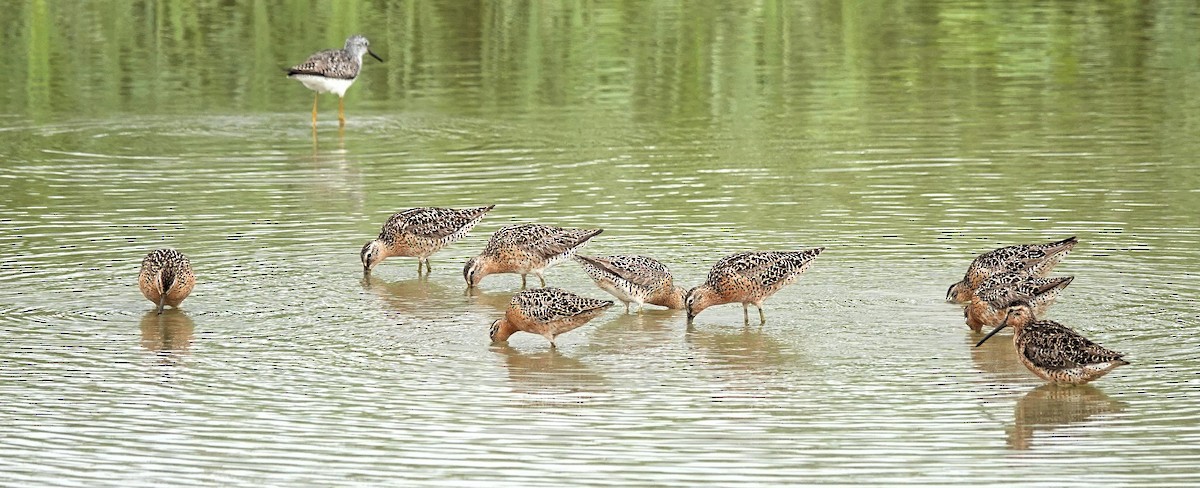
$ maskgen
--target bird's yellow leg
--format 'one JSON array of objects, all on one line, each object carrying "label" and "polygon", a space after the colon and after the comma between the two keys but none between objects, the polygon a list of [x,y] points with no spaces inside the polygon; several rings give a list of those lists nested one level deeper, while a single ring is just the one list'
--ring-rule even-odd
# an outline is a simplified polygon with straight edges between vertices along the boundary
[{"label": "bird's yellow leg", "polygon": [[318,105],[319,97],[319,93],[314,95],[314,102],[312,112],[312,123],[315,128],[317,121]]},{"label": "bird's yellow leg", "polygon": [[339,126],[344,126],[346,121],[344,114],[344,98],[339,97]]}]

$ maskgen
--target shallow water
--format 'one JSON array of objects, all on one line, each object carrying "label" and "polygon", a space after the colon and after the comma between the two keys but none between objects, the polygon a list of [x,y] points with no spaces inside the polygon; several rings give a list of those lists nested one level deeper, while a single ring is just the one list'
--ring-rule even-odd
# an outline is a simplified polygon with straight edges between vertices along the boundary
[{"label": "shallow water", "polygon": [[[31,47],[3,59],[18,68],[0,97],[0,290],[0,483],[15,485],[239,485],[476,484],[535,485],[844,483],[1184,485],[1200,482],[1200,362],[1197,353],[1200,186],[1196,7],[1161,4],[1106,8],[1050,3],[1005,7],[980,2],[894,3],[871,13],[835,3],[660,5],[457,9],[427,5],[370,6],[299,20],[285,13],[262,25],[259,11],[135,11],[157,35],[129,32],[100,6],[86,15],[30,1],[3,25],[6,35]],[[688,329],[682,311],[622,315],[618,307],[548,347],[542,338],[518,333],[507,346],[490,346],[486,331],[520,285],[516,275],[488,276],[478,292],[465,293],[460,267],[502,225],[527,221],[606,229],[585,252],[647,254],[661,259],[685,287],[698,284],[716,259],[739,250],[828,247],[804,277],[766,302],[767,324],[744,326],[736,304],[706,309]],[[1048,388],[1017,363],[1008,333],[981,346],[944,295],[975,254],[1006,244],[1046,241],[1070,235],[1082,242],[1055,272],[1076,277],[1049,315],[1126,356],[1132,363],[1083,388]],[[364,282],[357,252],[390,214],[410,207],[498,205],[470,235],[434,257],[432,277],[417,280],[414,260],[392,257]],[[339,132],[328,96],[315,135],[308,126],[311,93],[262,66],[288,66],[313,50],[339,44],[345,30],[365,32],[386,63],[368,65],[347,99],[348,126]],[[170,246],[191,257],[199,285],[180,310],[154,315],[135,285],[140,260],[149,249]],[[547,273],[550,285],[608,298],[570,262]],[[108,56],[122,52],[126,70],[158,66],[150,79],[116,76]],[[192,30],[208,34],[206,51],[187,41]],[[40,75],[39,48],[56,55]],[[213,59],[232,59],[228,74],[213,67]],[[250,44],[254,62],[237,57]],[[77,37],[96,41],[69,50]]]}]

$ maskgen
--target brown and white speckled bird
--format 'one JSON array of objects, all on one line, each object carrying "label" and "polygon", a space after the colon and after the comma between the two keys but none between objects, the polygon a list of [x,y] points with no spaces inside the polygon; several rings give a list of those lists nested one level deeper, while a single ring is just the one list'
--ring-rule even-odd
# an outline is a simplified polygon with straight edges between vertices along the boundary
[{"label": "brown and white speckled bird", "polygon": [[1068,327],[1050,320],[1037,320],[1029,303],[1021,301],[1008,306],[1005,321],[975,345],[981,345],[1003,328],[1010,326],[1015,329],[1013,339],[1019,361],[1037,376],[1052,383],[1074,385],[1082,384],[1098,379],[1117,367],[1129,364],[1120,354],[1094,343]]},{"label": "brown and white speckled bird", "polygon": [[522,288],[526,288],[526,276],[531,273],[537,275],[543,287],[545,283],[543,274],[545,270],[569,258],[585,243],[591,238],[601,233],[602,229],[571,229],[535,224],[521,224],[502,228],[493,234],[483,252],[478,256],[469,260],[464,266],[463,275],[469,289],[476,286],[486,275],[500,273],[511,273],[520,274],[522,278]]},{"label": "brown and white speckled bird", "polygon": [[332,92],[339,96],[339,124],[345,126],[344,105],[344,93],[356,80],[361,70],[363,54],[369,54],[380,62],[384,61],[380,57],[370,50],[367,38],[361,35],[353,35],[347,39],[343,49],[324,50],[313,54],[302,63],[294,66],[288,70],[288,77],[299,81],[306,87],[315,92],[311,123],[316,126],[319,94]]},{"label": "brown and white speckled bird", "polygon": [[1032,278],[1020,273],[1006,273],[991,277],[984,281],[964,309],[964,315],[967,324],[974,332],[979,332],[984,325],[995,327],[1002,323],[1006,315],[1008,305],[1018,301],[1025,301],[1031,304],[1034,314],[1041,317],[1063,291],[1072,281],[1074,277]]},{"label": "brown and white speckled bird", "polygon": [[704,283],[688,291],[685,300],[689,323],[703,310],[711,306],[729,303],[742,303],[746,323],[749,323],[748,306],[753,303],[758,309],[761,323],[766,323],[762,305],[763,301],[785,286],[794,282],[808,269],[812,261],[826,248],[822,247],[799,251],[762,251],[737,253],[726,257],[717,262],[710,271]]},{"label": "brown and white speckled bird", "polygon": [[429,257],[443,248],[465,236],[495,205],[484,207],[458,209],[427,207],[414,208],[392,215],[382,227],[379,235],[376,239],[365,244],[360,253],[364,275],[369,275],[373,268],[385,259],[393,256],[418,257],[418,277],[423,265],[427,274],[431,271]]},{"label": "brown and white speckled bird", "polygon": [[188,258],[177,250],[171,249],[158,249],[149,253],[143,260],[139,276],[139,289],[147,299],[157,304],[157,313],[162,314],[165,304],[176,308],[190,294],[195,284],[195,277]]},{"label": "brown and white speckled bird", "polygon": [[684,307],[683,298],[686,290],[673,284],[672,274],[666,266],[653,258],[636,255],[591,256],[576,255],[575,259],[580,263],[585,271],[596,283],[600,288],[613,295],[624,303],[626,313],[630,312],[630,303],[637,304],[637,313],[641,313],[644,303],[666,307],[670,309],[679,309]]},{"label": "brown and white speckled bird", "polygon": [[615,303],[609,300],[602,300],[584,297],[556,288],[537,288],[522,291],[513,296],[504,317],[493,322],[490,329],[489,335],[493,343],[504,342],[515,332],[520,331],[541,335],[548,339],[553,349],[556,336],[580,327],[601,314]]},{"label": "brown and white speckled bird", "polygon": [[1032,277],[1045,277],[1078,243],[1077,238],[1073,236],[1063,240],[1047,243],[1009,246],[997,249],[976,257],[970,265],[963,279],[949,287],[946,298],[950,302],[963,304],[968,303],[982,282],[993,276],[1004,273],[1019,273]]}]

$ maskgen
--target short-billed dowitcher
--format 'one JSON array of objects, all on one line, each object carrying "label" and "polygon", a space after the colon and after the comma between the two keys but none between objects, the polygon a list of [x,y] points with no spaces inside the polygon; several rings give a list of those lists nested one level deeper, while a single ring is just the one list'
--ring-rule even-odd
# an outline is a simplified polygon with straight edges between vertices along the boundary
[{"label": "short-billed dowitcher", "polygon": [[1017,245],[1000,248],[978,256],[971,263],[963,279],[949,287],[946,298],[950,302],[963,304],[968,303],[981,283],[988,278],[1001,273],[1019,273],[1032,277],[1044,277],[1074,248],[1078,240],[1073,236],[1066,239],[1049,243]]},{"label": "short-billed dowitcher", "polygon": [[426,274],[432,271],[428,257],[466,235],[495,205],[484,207],[460,209],[425,207],[409,209],[391,216],[382,227],[379,235],[376,239],[365,244],[360,254],[364,275],[369,275],[372,269],[386,258],[393,256],[418,257],[418,277],[424,265]]},{"label": "short-billed dowitcher", "polygon": [[522,278],[522,288],[526,287],[526,275],[532,273],[538,276],[542,286],[546,286],[543,274],[545,270],[571,257],[575,251],[591,238],[601,233],[602,229],[569,229],[537,224],[522,224],[502,228],[493,234],[482,253],[465,264],[463,274],[469,288],[476,286],[486,275],[500,273],[511,273],[520,274]]},{"label": "short-billed dowitcher", "polygon": [[324,50],[313,54],[302,63],[288,69],[288,77],[299,81],[306,87],[315,92],[312,114],[312,124],[316,126],[319,94],[332,92],[339,96],[339,124],[345,126],[344,105],[344,93],[356,80],[361,70],[363,54],[369,54],[380,62],[384,61],[380,57],[370,50],[367,38],[361,35],[353,35],[347,39],[343,49]]},{"label": "short-billed dowitcher", "polygon": [[157,313],[162,314],[165,304],[176,308],[190,294],[195,284],[195,278],[188,258],[180,252],[173,249],[157,249],[149,253],[143,260],[139,276],[139,288],[143,295],[149,300],[157,304]]},{"label": "short-billed dowitcher", "polygon": [[704,283],[688,291],[685,298],[688,323],[692,322],[696,315],[706,308],[716,305],[739,302],[743,304],[745,322],[749,323],[748,306],[753,303],[758,309],[761,323],[766,323],[762,307],[763,301],[785,286],[795,282],[825,247],[798,251],[766,251],[737,253],[726,257],[717,262],[710,271]]},{"label": "short-billed dowitcher", "polygon": [[1006,273],[991,277],[984,281],[964,309],[964,315],[967,324],[974,332],[979,332],[984,325],[995,327],[1002,323],[1007,312],[1007,306],[1017,301],[1027,301],[1032,305],[1035,315],[1040,316],[1052,305],[1063,289],[1071,283],[1074,277],[1032,278],[1019,273]]},{"label": "short-billed dowitcher", "polygon": [[683,308],[683,298],[685,290],[673,284],[672,274],[667,267],[655,259],[638,255],[590,256],[575,255],[575,259],[580,262],[584,269],[600,288],[613,295],[624,303],[627,314],[631,303],[637,304],[637,313],[641,313],[644,302],[673,309]]},{"label": "short-billed dowitcher", "polygon": [[489,334],[493,343],[504,342],[515,332],[520,331],[541,335],[548,339],[552,348],[555,347],[555,337],[566,332],[576,329],[601,314],[615,303],[609,300],[602,300],[584,297],[556,288],[536,288],[522,291],[513,296],[504,317],[493,322]]},{"label": "short-billed dowitcher", "polygon": [[1129,363],[1122,359],[1122,354],[1112,351],[1094,343],[1066,326],[1050,320],[1036,320],[1032,304],[1025,301],[1020,301],[1008,306],[1005,321],[976,344],[977,348],[1004,327],[1010,326],[1015,329],[1013,339],[1019,361],[1036,375],[1047,381],[1058,384],[1079,385],[1098,379],[1115,368]]}]

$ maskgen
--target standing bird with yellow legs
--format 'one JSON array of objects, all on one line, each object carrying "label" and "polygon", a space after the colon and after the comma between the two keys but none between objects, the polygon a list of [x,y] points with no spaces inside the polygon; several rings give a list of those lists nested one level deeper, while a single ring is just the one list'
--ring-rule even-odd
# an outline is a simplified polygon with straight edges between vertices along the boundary
[{"label": "standing bird with yellow legs", "polygon": [[743,304],[745,323],[749,324],[748,306],[752,304],[758,308],[761,324],[765,324],[765,317],[762,306],[763,301],[784,287],[795,282],[809,267],[813,260],[826,248],[822,247],[799,251],[761,251],[737,253],[719,260],[711,269],[704,283],[688,291],[685,298],[688,325],[703,310],[711,306],[729,303],[739,303]]},{"label": "standing bird with yellow legs", "polygon": [[683,298],[686,290],[673,284],[672,274],[667,267],[655,259],[638,255],[592,256],[576,255],[575,258],[599,287],[623,302],[625,306],[625,312],[629,313],[631,303],[637,305],[637,313],[641,314],[644,303],[648,303],[672,309],[681,309],[684,305]]},{"label": "standing bird with yellow legs", "polygon": [[319,95],[323,93],[336,93],[339,98],[339,126],[345,126],[344,105],[344,96],[346,91],[356,80],[361,70],[363,55],[368,54],[383,63],[380,57],[370,50],[367,38],[361,35],[353,35],[347,39],[344,48],[320,51],[312,55],[302,63],[288,69],[288,77],[299,81],[306,87],[315,92],[312,113],[312,125],[316,128]]},{"label": "standing bird with yellow legs", "polygon": [[580,327],[601,314],[615,303],[609,300],[602,300],[584,297],[556,288],[536,288],[522,291],[513,296],[504,317],[493,322],[489,331],[489,335],[493,343],[504,343],[515,332],[522,331],[544,336],[550,343],[551,348],[555,348],[555,337]]},{"label": "standing bird with yellow legs", "polygon": [[1034,315],[1041,316],[1046,312],[1065,288],[1073,281],[1073,277],[1037,278],[1028,277],[1019,273],[1008,273],[994,276],[984,281],[964,309],[964,315],[967,325],[975,332],[980,332],[984,325],[995,327],[1002,323],[1006,315],[1008,305],[1017,301],[1027,301],[1033,308]]},{"label": "standing bird with yellow legs", "polygon": [[160,249],[150,252],[143,260],[139,276],[139,289],[146,298],[157,305],[157,313],[162,314],[165,305],[178,308],[181,303],[191,292],[195,284],[195,278],[188,258],[178,251],[171,249]]},{"label": "standing bird with yellow legs", "polygon": [[538,277],[543,287],[545,286],[544,274],[545,270],[563,261],[571,258],[577,250],[593,237],[601,233],[603,229],[570,229],[538,224],[521,224],[502,228],[494,233],[481,254],[469,260],[464,266],[463,275],[469,289],[476,287],[484,277],[490,274],[505,273],[521,274],[523,289],[527,286],[527,275],[531,273]]},{"label": "standing bird with yellow legs", "polygon": [[1051,383],[1066,385],[1084,384],[1099,378],[1118,367],[1130,364],[1122,358],[1122,354],[1105,348],[1094,343],[1068,327],[1053,321],[1036,319],[1031,304],[1026,301],[1018,301],[1008,306],[1005,321],[977,343],[977,348],[1003,328],[1011,326],[1015,330],[1013,340],[1019,361],[1034,374]]},{"label": "standing bird with yellow legs", "polygon": [[360,253],[364,276],[369,275],[375,266],[387,258],[393,256],[418,257],[418,275],[420,277],[423,265],[427,276],[431,271],[430,256],[466,235],[473,227],[479,223],[487,212],[493,209],[494,205],[484,207],[458,209],[427,207],[414,208],[392,215],[382,227],[379,235],[376,239],[365,244]]},{"label": "standing bird with yellow legs", "polygon": [[1078,243],[1077,238],[1073,236],[1066,239],[1049,243],[1017,245],[1000,248],[978,256],[971,263],[963,279],[948,288],[946,300],[953,303],[964,304],[970,302],[979,286],[990,277],[1004,273],[1017,273],[1030,277],[1046,277],[1049,273]]}]

